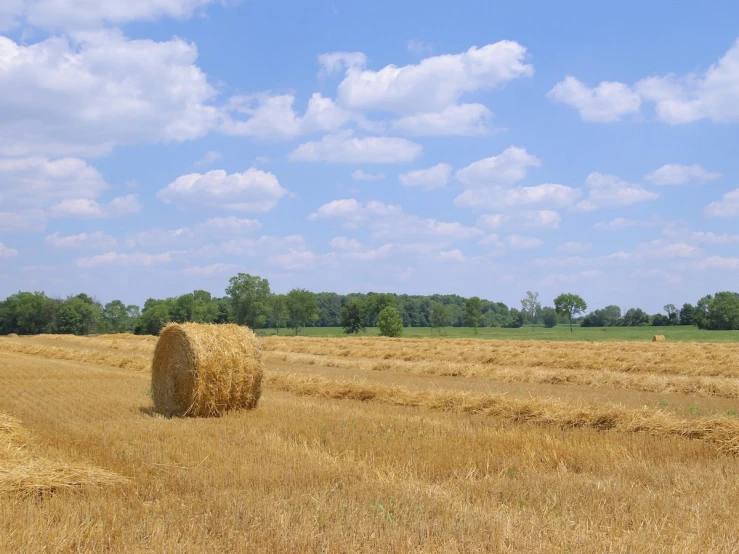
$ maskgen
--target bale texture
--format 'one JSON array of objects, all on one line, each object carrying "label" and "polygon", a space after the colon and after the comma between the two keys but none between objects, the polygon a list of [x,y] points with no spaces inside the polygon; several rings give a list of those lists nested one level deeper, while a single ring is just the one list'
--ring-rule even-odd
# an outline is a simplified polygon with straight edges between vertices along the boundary
[{"label": "bale texture", "polygon": [[6,336],[9,338],[19,338],[18,334],[14,333],[10,333]]},{"label": "bale texture", "polygon": [[652,341],[653,342],[665,342],[666,339],[664,335],[654,335]]},{"label": "bale texture", "polygon": [[220,416],[230,410],[255,408],[260,397],[263,372],[260,345],[252,331],[248,328],[233,324],[222,325],[189,323],[179,324],[171,323],[162,330],[155,348],[152,365],[152,394],[155,411],[167,416],[190,416],[201,417]]}]

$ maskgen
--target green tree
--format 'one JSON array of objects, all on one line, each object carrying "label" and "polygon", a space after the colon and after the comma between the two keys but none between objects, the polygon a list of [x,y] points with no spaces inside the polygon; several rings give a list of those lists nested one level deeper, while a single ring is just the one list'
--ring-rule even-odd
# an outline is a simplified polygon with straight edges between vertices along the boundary
[{"label": "green tree", "polygon": [[230,298],[234,319],[237,323],[254,328],[262,327],[266,323],[267,305],[270,294],[269,282],[261,277],[240,273],[229,280],[229,285],[226,289],[226,293]]},{"label": "green tree", "polygon": [[113,300],[105,305],[103,309],[103,319],[108,329],[113,333],[122,333],[130,330],[130,320],[128,310],[122,301],[118,300]]},{"label": "green tree", "polygon": [[280,328],[285,326],[285,323],[288,316],[287,297],[283,294],[275,294],[269,298],[268,304],[269,314],[269,319],[271,323],[276,329],[278,335]]},{"label": "green tree", "polygon": [[739,329],[739,294],[732,292],[725,291],[716,293],[709,304],[708,311],[708,329],[717,330],[735,330]]},{"label": "green tree", "polygon": [[150,299],[145,302],[144,307],[134,329],[134,333],[141,334],[158,335],[161,329],[170,322],[172,321],[166,300]]},{"label": "green tree", "polygon": [[554,299],[554,303],[556,312],[567,317],[570,325],[571,332],[573,332],[573,319],[579,314],[587,310],[587,303],[579,296],[572,293],[563,293]]},{"label": "green tree", "polygon": [[344,334],[355,334],[365,330],[364,323],[366,315],[364,303],[356,299],[348,301],[343,307],[341,311],[341,324],[344,329]]},{"label": "green tree", "polygon": [[403,333],[403,325],[401,316],[397,308],[393,306],[387,306],[378,314],[378,324],[380,335],[390,337],[400,337]]},{"label": "green tree", "polygon": [[541,304],[539,301],[539,296],[538,292],[527,291],[525,299],[521,299],[522,311],[526,313],[532,328],[532,332],[534,331],[534,327],[537,320],[538,315],[541,310]]},{"label": "green tree", "polygon": [[466,301],[465,306],[465,319],[468,326],[474,328],[474,334],[478,335],[478,329],[482,322],[482,301],[479,297],[473,296]]},{"label": "green tree", "polygon": [[689,303],[684,303],[680,311],[679,318],[680,325],[695,325],[695,307]]},{"label": "green tree", "polygon": [[444,305],[439,302],[435,302],[431,308],[430,319],[431,326],[436,329],[441,336],[441,332],[446,323],[446,311]]},{"label": "green tree", "polygon": [[59,310],[57,325],[57,330],[59,333],[79,335],[88,335],[95,329],[99,322],[99,308],[89,296],[82,294],[81,295],[70,297],[65,300]]},{"label": "green tree", "polygon": [[317,304],[315,296],[312,292],[304,289],[293,289],[286,295],[286,303],[291,323],[291,327],[295,329],[297,335],[301,327],[304,329],[307,324],[312,322],[318,318],[317,309]]},{"label": "green tree", "polygon": [[674,304],[666,304],[663,308],[667,315],[668,321],[667,325],[679,325],[679,311]]},{"label": "green tree", "polygon": [[554,328],[557,324],[557,313],[555,309],[550,307],[545,307],[542,311],[542,318],[545,328]]}]

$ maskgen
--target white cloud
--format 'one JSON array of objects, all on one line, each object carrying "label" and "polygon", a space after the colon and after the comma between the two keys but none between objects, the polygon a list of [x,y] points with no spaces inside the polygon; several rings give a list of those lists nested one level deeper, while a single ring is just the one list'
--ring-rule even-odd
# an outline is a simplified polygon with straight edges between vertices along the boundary
[{"label": "white cloud", "polygon": [[408,241],[415,238],[436,239],[445,241],[464,240],[478,236],[483,233],[478,229],[465,226],[458,222],[444,222],[429,218],[424,218],[411,214],[405,213],[400,205],[390,205],[377,201],[361,202],[354,199],[333,200],[321,206],[308,218],[312,220],[327,219],[338,219],[343,221],[345,227],[354,228],[365,226],[372,230],[372,237],[376,239],[389,239],[400,242],[402,240]]},{"label": "white cloud", "polygon": [[462,252],[458,248],[453,250],[445,251],[440,252],[436,259],[441,262],[452,262],[461,263],[465,262],[466,258]]},{"label": "white cloud", "polygon": [[559,228],[561,217],[556,211],[550,210],[528,210],[519,213],[497,214],[489,214],[482,216],[478,219],[478,225],[491,229],[497,229],[505,227],[506,229],[517,228],[545,228],[554,229]]},{"label": "white cloud", "polygon": [[399,67],[389,65],[378,71],[363,69],[367,61],[359,55],[342,53],[321,56],[321,63],[328,71],[347,66],[345,78],[338,87],[338,103],[349,108],[359,110],[381,110],[401,114],[440,111],[456,103],[463,94],[493,88],[514,79],[533,75],[533,67],[526,63],[526,49],[514,41],[501,41],[481,48],[473,47],[461,54],[430,57],[423,60],[418,64]]},{"label": "white cloud", "polygon": [[452,170],[452,166],[446,163],[440,163],[427,169],[415,170],[399,175],[399,180],[402,185],[408,187],[416,187],[428,190],[443,188],[448,183]]},{"label": "white cloud", "polygon": [[313,141],[301,144],[290,155],[290,160],[310,162],[321,161],[337,163],[377,163],[382,164],[408,162],[416,159],[423,150],[422,146],[402,138],[384,137],[354,137],[350,133],[345,132],[338,134],[325,136],[319,141]]},{"label": "white cloud", "polygon": [[572,76],[568,76],[546,94],[551,100],[566,104],[579,110],[582,120],[592,122],[610,122],[619,121],[623,116],[639,112],[641,101],[639,94],[623,83],[602,81],[597,87],[591,88]]},{"label": "white cloud", "polygon": [[94,200],[90,199],[67,199],[52,207],[48,212],[50,217],[94,218],[119,217],[136,213],[141,210],[141,206],[135,194],[113,198],[108,204],[101,204]]},{"label": "white cloud", "polygon": [[543,184],[538,186],[520,187],[509,189],[497,188],[491,189],[467,190],[455,198],[454,204],[459,207],[483,210],[495,210],[520,206],[544,205],[550,208],[567,206],[573,203],[580,195],[580,191],[564,185],[556,184]]},{"label": "white cloud", "polygon": [[260,139],[290,139],[304,134],[336,131],[349,121],[358,117],[346,110],[337,106],[332,99],[323,97],[320,93],[314,93],[309,101],[307,109],[303,116],[298,116],[293,107],[295,96],[291,94],[273,95],[266,93],[249,96],[237,96],[230,99],[227,108],[228,112],[250,116],[245,120],[235,119],[231,116],[224,119],[221,129],[226,134],[242,136],[253,136]]},{"label": "white cloud", "polygon": [[600,222],[594,225],[593,228],[601,230],[618,231],[628,228],[637,227],[651,227],[655,223],[647,221],[631,220],[622,217],[618,217],[608,221]]},{"label": "white cloud", "polygon": [[362,68],[366,65],[367,58],[362,52],[334,52],[320,55],[319,60],[323,72],[327,74],[331,74],[345,69]]},{"label": "white cloud", "polygon": [[704,210],[706,215],[710,217],[739,217],[739,189],[734,189],[736,190],[725,193],[722,197],[721,201],[710,203]]},{"label": "white cloud", "polygon": [[152,254],[140,252],[128,253],[122,253],[110,251],[103,254],[90,257],[77,258],[76,263],[77,267],[90,268],[105,265],[112,265],[128,267],[146,267],[158,264],[172,263],[175,255],[181,253],[175,251],[156,254]]},{"label": "white cloud", "polygon": [[481,135],[487,133],[490,129],[489,125],[492,118],[492,112],[485,106],[481,104],[462,104],[450,106],[437,112],[426,112],[407,115],[394,121],[391,126],[399,132],[414,136],[448,136],[452,135],[469,136]]},{"label": "white cloud", "polygon": [[428,54],[433,52],[434,48],[433,44],[417,39],[412,39],[407,41],[407,47],[408,51],[417,54]]},{"label": "white cloud", "polygon": [[350,251],[354,251],[359,250],[363,247],[356,239],[343,236],[339,236],[333,238],[330,242],[330,247],[335,250]]},{"label": "white cloud", "polygon": [[359,181],[375,181],[384,180],[386,176],[384,173],[369,173],[364,171],[360,169],[356,169],[351,175],[351,179]]},{"label": "white cloud", "polygon": [[185,276],[199,278],[210,278],[216,276],[227,275],[232,274],[238,270],[239,266],[232,264],[216,263],[205,266],[194,266],[188,267],[183,270]]},{"label": "white cloud", "polygon": [[198,256],[207,258],[226,257],[230,259],[237,257],[273,256],[290,250],[303,251],[308,249],[306,239],[300,235],[291,235],[280,237],[266,235],[255,238],[249,237],[241,237],[218,243],[205,245],[188,252],[189,256]]},{"label": "white cloud", "polygon": [[100,204],[98,198],[110,188],[101,174],[83,160],[76,158],[65,158],[54,160],[38,157],[21,158],[0,158],[0,207],[8,212],[0,213],[0,231],[42,230],[49,217],[118,217],[139,211],[140,207],[135,195],[114,198],[109,203]]},{"label": "white cloud", "polygon": [[126,240],[126,247],[157,247],[198,243],[216,237],[229,237],[243,235],[261,229],[262,225],[258,220],[238,218],[233,216],[212,218],[192,226],[167,230],[158,228],[154,228],[131,235]]},{"label": "white cloud", "polygon": [[666,164],[645,176],[645,179],[656,185],[678,185],[687,183],[691,181],[695,181],[703,183],[723,177],[721,173],[708,171],[699,165]]},{"label": "white cloud", "polygon": [[197,167],[205,167],[210,165],[218,161],[222,158],[222,154],[217,151],[208,151],[203,157],[196,161],[193,165]]},{"label": "white cloud", "polygon": [[639,244],[635,251],[636,256],[648,259],[669,258],[689,258],[700,254],[701,250],[696,246],[682,242],[672,242],[662,239],[657,239],[650,242]]},{"label": "white cloud", "polygon": [[180,19],[189,17],[215,0],[127,0],[123,2],[119,0],[94,1],[82,0],[3,0],[4,8],[0,8],[0,23],[2,23],[3,9],[8,17],[13,15],[17,23],[22,18],[31,25],[51,29],[75,29],[97,27],[107,24],[118,25],[135,21],[151,21],[163,17],[170,17]]},{"label": "white cloud", "polygon": [[576,205],[575,209],[579,211],[593,211],[609,207],[626,206],[657,199],[659,195],[654,192],[646,190],[638,185],[630,184],[613,175],[603,174],[594,171],[586,179],[585,183],[589,188],[588,197]]},{"label": "white cloud", "polygon": [[739,40],[737,40],[721,59],[701,75],[691,74],[680,77],[673,75],[646,78],[636,84],[636,88],[644,98],[655,102],[656,113],[658,118],[673,125],[687,123],[705,118],[720,123],[732,123],[739,122]]},{"label": "white cloud", "polygon": [[525,179],[528,167],[535,167],[540,165],[540,160],[534,156],[527,153],[525,148],[510,146],[501,154],[477,161],[456,172],[455,178],[468,188],[503,186],[511,185]]},{"label": "white cloud", "polygon": [[41,155],[98,155],[107,153],[117,144],[185,141],[201,137],[215,127],[220,117],[219,110],[208,104],[217,95],[203,72],[195,65],[197,50],[194,45],[178,39],[162,42],[147,40],[127,40],[118,29],[75,34],[75,40],[56,36],[25,46],[0,35],[0,139],[0,154],[16,156]]},{"label": "white cloud", "polygon": [[387,258],[390,252],[394,248],[394,244],[386,244],[374,249],[369,249],[362,251],[356,251],[348,252],[343,256],[347,259],[363,261],[374,261]]},{"label": "white cloud", "polygon": [[557,247],[557,252],[564,253],[582,253],[587,252],[592,249],[593,245],[589,242],[567,241],[569,242],[564,243]]},{"label": "white cloud", "polygon": [[686,230],[668,229],[663,230],[663,234],[670,239],[685,241],[698,244],[723,245],[739,243],[739,234],[718,234],[711,232],[698,231],[692,232]]},{"label": "white cloud", "polygon": [[60,236],[58,232],[52,234],[45,237],[45,243],[55,248],[64,249],[108,250],[114,248],[117,244],[117,240],[113,237],[99,231],[91,233],[81,233],[76,235],[66,236]]},{"label": "white cloud", "polygon": [[499,234],[490,234],[477,242],[482,246],[484,246],[495,251],[500,251],[505,249],[505,244],[500,238]]},{"label": "white cloud", "polygon": [[299,270],[312,269],[321,261],[329,260],[333,257],[333,253],[321,256],[314,253],[310,250],[300,250],[290,249],[288,252],[270,257],[268,261],[272,265],[284,270]]},{"label": "white cloud", "polygon": [[10,257],[14,257],[18,255],[18,251],[16,249],[10,248],[6,246],[1,242],[0,243],[0,258]]},{"label": "white cloud", "polygon": [[712,256],[692,263],[690,267],[701,270],[733,270],[731,271],[739,270],[739,258],[735,257],[730,258],[719,256]]},{"label": "white cloud", "polygon": [[539,239],[534,237],[530,237],[518,235],[511,235],[506,238],[508,245],[515,249],[533,249],[539,247],[544,243]]},{"label": "white cloud", "polygon": [[181,176],[157,193],[157,197],[164,202],[182,206],[219,208],[243,212],[265,212],[274,208],[282,197],[290,193],[282,187],[274,174],[251,168],[242,173],[227,174],[225,170],[213,170],[204,174],[196,173]]}]

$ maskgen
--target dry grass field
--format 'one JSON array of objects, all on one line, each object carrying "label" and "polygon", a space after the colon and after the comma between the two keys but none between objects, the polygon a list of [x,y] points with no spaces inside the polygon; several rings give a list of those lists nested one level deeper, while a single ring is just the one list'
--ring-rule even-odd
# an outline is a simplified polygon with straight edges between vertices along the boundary
[{"label": "dry grass field", "polygon": [[221,418],[164,418],[151,412],[150,365],[156,338],[115,335],[86,338],[63,336],[0,338],[0,552],[739,552],[739,343],[558,342],[356,338],[352,339],[269,337],[262,342],[266,368],[262,397],[256,410],[230,413]]}]

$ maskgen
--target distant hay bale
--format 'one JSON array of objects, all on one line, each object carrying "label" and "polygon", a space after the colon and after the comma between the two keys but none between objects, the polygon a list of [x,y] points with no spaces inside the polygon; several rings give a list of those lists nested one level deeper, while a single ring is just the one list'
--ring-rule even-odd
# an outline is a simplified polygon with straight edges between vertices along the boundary
[{"label": "distant hay bale", "polygon": [[654,335],[652,339],[652,342],[665,342],[666,340],[666,339],[664,335]]},{"label": "distant hay bale", "polygon": [[14,333],[10,333],[6,336],[9,338],[17,338],[19,337],[18,334]]},{"label": "distant hay bale", "polygon": [[255,408],[261,395],[263,368],[259,343],[251,329],[233,324],[218,325],[189,323],[181,324],[171,323],[162,330],[155,348],[152,365],[152,394],[155,411],[167,416],[190,416],[201,417],[220,416],[229,410]]}]

